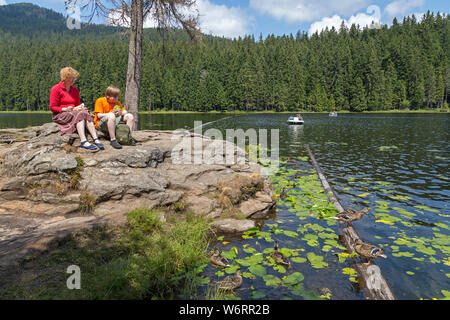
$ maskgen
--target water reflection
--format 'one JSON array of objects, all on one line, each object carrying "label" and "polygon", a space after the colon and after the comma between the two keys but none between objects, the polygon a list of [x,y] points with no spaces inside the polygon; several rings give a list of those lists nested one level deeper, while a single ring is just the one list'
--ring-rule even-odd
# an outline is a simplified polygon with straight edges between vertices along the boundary
[{"label": "water reflection", "polygon": [[301,136],[303,135],[303,133],[304,125],[289,125],[289,138],[295,141],[299,141]]}]

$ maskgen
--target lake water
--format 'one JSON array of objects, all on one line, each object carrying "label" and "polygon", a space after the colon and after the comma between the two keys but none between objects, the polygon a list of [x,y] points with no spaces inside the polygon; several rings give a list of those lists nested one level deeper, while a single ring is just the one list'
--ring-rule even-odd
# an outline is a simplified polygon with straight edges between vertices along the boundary
[{"label": "lake water", "polygon": [[[375,260],[398,299],[443,298],[450,290],[450,177],[448,168],[450,159],[449,133],[450,115],[445,114],[340,114],[337,118],[323,114],[304,114],[305,124],[299,127],[286,124],[287,114],[258,114],[244,115],[220,120],[205,128],[216,128],[222,131],[233,128],[279,129],[280,143],[281,174],[274,176],[274,186],[277,191],[287,183],[291,202],[279,200],[275,215],[265,221],[261,231],[270,235],[244,239],[240,237],[226,238],[214,244],[226,252],[237,252],[232,265],[259,254],[262,260],[255,259],[257,267],[240,266],[245,273],[243,286],[235,292],[240,298],[291,299],[312,299],[325,292],[331,292],[330,299],[365,299],[364,294],[352,275],[355,259],[350,258],[340,261],[338,255],[345,251],[333,244],[333,233],[339,234],[338,225],[333,221],[302,214],[296,206],[296,197],[305,185],[296,184],[292,172],[299,172],[304,177],[314,173],[303,144],[308,144],[344,207],[357,209],[371,207],[371,214],[352,224],[363,240],[382,247],[389,258]],[[192,128],[194,120],[201,120],[205,123],[229,116],[216,114],[166,114],[162,115],[140,115],[141,129],[165,129]],[[278,240],[280,247],[296,253],[290,257],[296,260],[288,270],[277,270],[267,263],[267,253],[260,253],[273,247],[273,240]],[[52,120],[49,114],[28,115],[0,114],[0,128],[38,125]],[[234,269],[220,270],[207,265],[203,273],[213,281],[220,280]],[[322,258],[321,263],[314,266],[310,259],[311,255]],[[294,282],[289,276],[295,274]]]},{"label": "lake water", "polygon": [[[205,123],[230,116],[223,114],[199,114],[180,113],[176,114],[139,114],[139,130],[170,130],[191,128],[194,124],[194,121],[198,119],[203,121]],[[0,129],[11,128],[22,128],[30,126],[38,126],[52,121],[51,113],[41,114],[43,113],[0,113]]]}]

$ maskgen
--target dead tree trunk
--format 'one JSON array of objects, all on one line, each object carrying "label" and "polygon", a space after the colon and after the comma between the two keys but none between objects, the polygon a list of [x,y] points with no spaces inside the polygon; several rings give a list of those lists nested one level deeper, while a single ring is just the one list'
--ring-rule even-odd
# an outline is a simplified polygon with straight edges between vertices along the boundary
[{"label": "dead tree trunk", "polygon": [[142,65],[142,49],[143,21],[144,17],[143,2],[142,0],[132,0],[131,11],[131,30],[129,48],[128,65],[126,86],[125,101],[126,106],[133,115],[135,120],[135,128],[138,129],[138,106],[140,94],[140,89]]},{"label": "dead tree trunk", "polygon": [[[368,266],[360,262],[355,264],[355,268],[359,275],[360,282],[371,300],[396,300],[386,280],[383,276],[379,267],[373,263]],[[325,190],[329,197],[329,201],[333,203],[336,208],[340,212],[344,211],[344,209],[337,198],[333,190],[326,179],[315,158],[308,145],[305,145],[314,167]],[[342,234],[341,238],[349,253],[353,252],[355,241],[361,238],[352,226],[342,228]]]}]

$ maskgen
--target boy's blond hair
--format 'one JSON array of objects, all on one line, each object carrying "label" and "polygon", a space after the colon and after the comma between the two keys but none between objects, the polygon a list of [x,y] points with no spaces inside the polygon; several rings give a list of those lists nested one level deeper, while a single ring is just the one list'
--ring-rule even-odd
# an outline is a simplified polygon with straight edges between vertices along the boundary
[{"label": "boy's blond hair", "polygon": [[108,97],[119,97],[121,92],[120,89],[114,86],[108,86],[106,89],[105,96]]},{"label": "boy's blond hair", "polygon": [[78,71],[77,71],[71,67],[65,67],[60,70],[60,73],[61,81],[64,81],[69,78],[77,78],[79,74]]}]

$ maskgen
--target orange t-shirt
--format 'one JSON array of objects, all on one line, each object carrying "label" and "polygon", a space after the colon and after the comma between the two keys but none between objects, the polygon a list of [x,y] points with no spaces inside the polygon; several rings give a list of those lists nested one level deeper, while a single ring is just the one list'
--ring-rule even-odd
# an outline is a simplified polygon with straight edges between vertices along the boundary
[{"label": "orange t-shirt", "polygon": [[126,111],[119,101],[112,103],[108,102],[106,97],[102,97],[102,98],[97,99],[95,104],[95,108],[94,113],[95,111],[95,116],[94,120],[96,129],[98,129],[98,124],[100,119],[98,117],[98,113],[107,113],[111,112],[116,105],[119,105],[123,111]]}]

